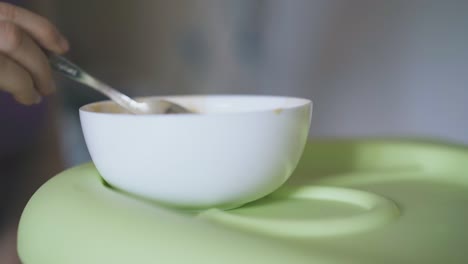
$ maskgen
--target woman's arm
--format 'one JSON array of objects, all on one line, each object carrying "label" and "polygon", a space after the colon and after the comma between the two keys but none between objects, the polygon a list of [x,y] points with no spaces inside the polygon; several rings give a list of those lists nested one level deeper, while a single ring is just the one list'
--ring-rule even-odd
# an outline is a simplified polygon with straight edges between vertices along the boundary
[{"label": "woman's arm", "polygon": [[[14,164],[11,164],[14,169],[6,175],[12,183],[6,204],[6,208],[2,208],[2,225],[0,229],[0,262],[6,264],[15,264],[20,263],[17,256],[16,245],[17,226],[22,212],[28,201],[37,189],[49,179],[63,169],[63,164],[60,143],[60,128],[59,124],[60,100],[58,95],[50,95],[43,98],[47,108],[43,121],[37,131],[31,131],[38,134],[37,141],[30,145],[28,149],[14,159]],[[53,16],[52,1],[48,0],[30,1],[31,5],[25,6],[29,9],[35,11],[44,17],[49,18]]]}]

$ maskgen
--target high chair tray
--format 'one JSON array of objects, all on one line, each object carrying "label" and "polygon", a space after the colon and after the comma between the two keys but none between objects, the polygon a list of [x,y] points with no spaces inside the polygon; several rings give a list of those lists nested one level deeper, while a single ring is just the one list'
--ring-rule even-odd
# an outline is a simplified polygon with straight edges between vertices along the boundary
[{"label": "high chair tray", "polygon": [[398,140],[331,140],[309,142],[299,165],[286,185],[267,197],[233,210],[226,211],[211,209],[200,212],[190,212],[173,209],[121,193],[106,185],[92,164],[86,164],[64,171],[47,182],[33,196],[24,211],[20,222],[18,238],[18,251],[23,264],[93,264],[164,263],[169,264],[192,263],[254,263],[283,264],[309,263],[328,264],[357,263],[361,264],[390,263],[468,263],[467,245],[468,241],[468,147],[431,142]]}]

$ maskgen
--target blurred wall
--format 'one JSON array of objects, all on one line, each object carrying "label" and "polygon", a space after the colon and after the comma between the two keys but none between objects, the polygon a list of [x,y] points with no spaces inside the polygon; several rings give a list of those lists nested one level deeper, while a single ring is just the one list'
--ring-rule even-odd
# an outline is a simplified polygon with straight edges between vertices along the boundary
[{"label": "blurred wall", "polygon": [[[71,40],[72,48],[71,57],[101,78],[134,95],[149,95],[195,93],[238,93],[273,94],[308,97],[315,101],[311,135],[318,137],[405,136],[429,137],[468,143],[468,33],[468,1],[428,1],[316,0],[238,0],[226,1],[214,0],[136,1],[126,0],[104,1],[83,0],[79,1],[61,0],[56,2],[59,25]],[[64,86],[73,108],[95,98],[83,88],[71,88],[72,84],[65,81]]]}]

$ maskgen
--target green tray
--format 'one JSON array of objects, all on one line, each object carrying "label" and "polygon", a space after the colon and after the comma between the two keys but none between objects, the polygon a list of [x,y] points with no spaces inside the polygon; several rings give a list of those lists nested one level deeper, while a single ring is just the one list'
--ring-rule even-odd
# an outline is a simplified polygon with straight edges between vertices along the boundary
[{"label": "green tray", "polygon": [[24,211],[19,227],[18,250],[24,264],[94,264],[111,263],[115,264],[142,263],[264,263],[273,264],[320,263],[357,263],[361,264],[388,263],[468,263],[467,245],[468,239],[468,147],[429,142],[393,140],[373,140],[351,141],[332,141],[309,142],[298,168],[286,185],[269,196],[235,210],[223,211],[212,209],[201,212],[178,211],[120,193],[108,187],[102,180],[92,164],[86,164],[61,173],[42,186],[31,199]]}]

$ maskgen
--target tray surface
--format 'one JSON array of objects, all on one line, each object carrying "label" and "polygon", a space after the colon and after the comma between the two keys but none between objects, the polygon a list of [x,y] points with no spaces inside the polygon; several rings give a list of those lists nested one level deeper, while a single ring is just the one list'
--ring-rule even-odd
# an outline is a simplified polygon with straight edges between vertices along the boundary
[{"label": "tray surface", "polygon": [[251,263],[468,263],[468,256],[465,252],[468,236],[468,152],[467,147],[430,142],[394,140],[309,141],[299,166],[286,185],[269,196],[234,210],[222,211],[213,208],[202,212],[187,212],[175,210],[117,192],[104,183],[92,164],[84,164],[57,175],[38,190],[25,209],[20,223],[18,249],[21,259],[27,264],[100,263],[188,263]]}]

